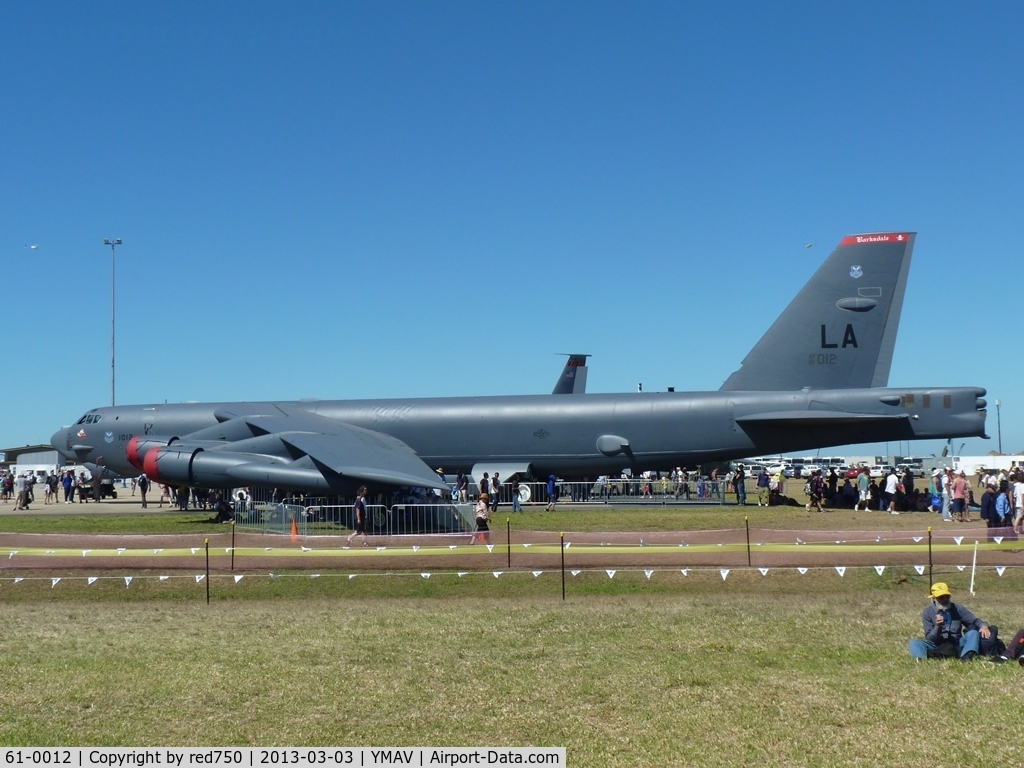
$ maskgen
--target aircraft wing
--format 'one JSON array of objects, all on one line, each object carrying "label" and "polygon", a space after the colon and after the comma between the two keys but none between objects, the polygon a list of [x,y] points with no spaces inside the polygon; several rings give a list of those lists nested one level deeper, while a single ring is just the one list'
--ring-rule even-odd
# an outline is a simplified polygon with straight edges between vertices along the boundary
[{"label": "aircraft wing", "polygon": [[426,487],[445,490],[449,488],[416,454],[406,443],[387,434],[340,422],[297,408],[276,405],[271,409],[243,415],[221,414],[219,424],[182,437],[174,443],[145,454],[144,467],[152,479],[162,477],[171,463],[186,461],[192,479],[197,484],[215,484],[221,475],[243,482],[316,490],[329,490],[361,484]]},{"label": "aircraft wing", "polygon": [[278,438],[288,447],[310,457],[316,465],[324,466],[339,475],[375,484],[428,487],[449,490],[448,486],[403,442],[387,435],[349,425],[339,424],[329,433],[290,432],[279,434]]}]

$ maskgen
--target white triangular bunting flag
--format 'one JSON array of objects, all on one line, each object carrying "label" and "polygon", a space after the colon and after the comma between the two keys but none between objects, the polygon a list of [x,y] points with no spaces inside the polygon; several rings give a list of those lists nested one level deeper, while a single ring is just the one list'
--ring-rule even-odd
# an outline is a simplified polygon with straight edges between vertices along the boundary
[{"label": "white triangular bunting flag", "polygon": [[14,555],[17,554],[17,551],[11,551],[9,554],[9,559],[13,558]]},{"label": "white triangular bunting flag", "polygon": [[922,542],[923,537],[919,536],[913,537],[913,539],[914,543],[919,543],[921,540]]},{"label": "white triangular bunting flag", "polygon": [[840,577],[843,577],[845,573],[846,567],[838,567],[837,565],[836,569]]},{"label": "white triangular bunting flag", "polygon": [[132,576],[125,576],[124,578],[126,586],[126,587],[129,586],[133,578]]},{"label": "white triangular bunting flag", "polygon": [[577,576],[581,571],[577,569],[570,571],[572,576]]},{"label": "white triangular bunting flag", "polygon": [[682,568],[681,573],[684,577],[688,575],[689,569],[683,569]]},{"label": "white triangular bunting flag", "polygon": [[235,575],[234,578],[234,583],[238,583],[243,577],[244,579],[244,575]]},{"label": "white triangular bunting flag", "polygon": [[431,575],[431,574],[426,572],[422,572],[421,575],[421,577],[425,579],[429,579]]},{"label": "white triangular bunting flag", "polygon": [[605,570],[611,580],[614,576],[616,572],[616,570]]},{"label": "white triangular bunting flag", "polygon": [[724,581],[725,581],[730,571],[729,569],[720,569],[720,573],[723,580]]},{"label": "white triangular bunting flag", "polygon": [[54,553],[55,551],[53,550],[48,550],[44,553],[47,555],[55,554]]},{"label": "white triangular bunting flag", "polygon": [[964,537],[962,536],[957,536],[953,538],[957,545],[961,545],[961,543]]},{"label": "white triangular bunting flag", "polygon": [[231,547],[226,547],[225,549],[225,553],[228,554],[230,554],[233,550],[235,548]]},{"label": "white triangular bunting flag", "polygon": [[571,542],[566,542],[564,548],[567,549],[571,546]]},{"label": "white triangular bunting flag", "polygon": [[52,580],[51,588],[55,587],[56,585],[62,579],[59,577],[53,577]]},{"label": "white triangular bunting flag", "polygon": [[310,577],[311,579],[315,579],[320,577],[320,574],[318,573],[314,574],[311,574]]},{"label": "white triangular bunting flag", "polygon": [[762,576],[766,576],[770,569],[762,567],[758,569],[762,575]]},{"label": "white triangular bunting flag", "polygon": [[493,546],[495,545],[490,544],[486,544],[486,546],[488,550],[489,553],[493,551]]},{"label": "white triangular bunting flag", "polygon": [[535,578],[540,576],[542,573],[542,571],[532,571],[533,574]]},{"label": "white triangular bunting flag", "polygon": [[162,575],[158,577],[160,582],[167,580],[169,577],[170,576]]},{"label": "white triangular bunting flag", "polygon": [[1006,567],[1004,566],[998,566],[1000,567],[996,567],[996,571],[999,576],[1003,576],[1004,571],[1005,573]]},{"label": "white triangular bunting flag", "polygon": [[456,549],[457,545],[449,545],[449,549],[452,550]]},{"label": "white triangular bunting flag", "polygon": [[458,577],[461,578],[467,574],[469,572],[457,572]]},{"label": "white triangular bunting flag", "polygon": [[84,557],[92,550],[83,550],[82,552],[82,556]]},{"label": "white triangular bunting flag", "polygon": [[923,575],[924,570],[924,566],[922,565],[916,565],[914,566],[916,573],[917,571],[918,575]]},{"label": "white triangular bunting flag", "polygon": [[273,548],[271,547],[265,547],[265,551],[268,552],[272,551]]},{"label": "white triangular bunting flag", "polygon": [[387,548],[384,546],[377,546],[375,550],[379,552],[384,550]]},{"label": "white triangular bunting flag", "polygon": [[679,545],[679,546],[683,547],[687,547],[688,546],[687,541],[686,543],[684,539]]},{"label": "white triangular bunting flag", "polygon": [[119,547],[121,548],[117,548],[118,555],[119,554],[120,554],[127,550],[123,547]]},{"label": "white triangular bunting flag", "polygon": [[1002,543],[1003,537],[1001,536],[996,536],[998,537],[994,537],[994,541],[997,545]]},{"label": "white triangular bunting flag", "polygon": [[873,566],[877,573],[880,577],[882,575],[885,569],[885,565],[876,565],[878,566]]},{"label": "white triangular bunting flag", "polygon": [[497,571],[498,572],[493,572],[493,576],[498,579],[503,572]]},{"label": "white triangular bunting flag", "polygon": [[966,566],[964,565],[958,565],[956,566],[958,570],[959,571],[964,571]]},{"label": "white triangular bunting flag", "polygon": [[14,583],[16,584],[22,581],[23,581],[23,577],[17,577],[14,579]]},{"label": "white triangular bunting flag", "polygon": [[271,572],[270,574],[269,572],[269,577],[272,579],[274,579],[278,578],[278,575]]},{"label": "white triangular bunting flag", "polygon": [[87,582],[88,586],[94,583],[97,579],[97,577],[88,577]]},{"label": "white triangular bunting flag", "polygon": [[348,576],[349,580],[356,578],[357,574],[349,574]]},{"label": "white triangular bunting flag", "polygon": [[415,553],[416,552],[418,551],[420,547],[417,545],[413,545],[412,549]]},{"label": "white triangular bunting flag", "polygon": [[805,567],[799,567],[798,570],[800,573],[802,575],[806,574],[808,569]]},{"label": "white triangular bunting flag", "polygon": [[651,577],[654,571],[652,570],[645,569],[644,572],[647,579],[650,580]]},{"label": "white triangular bunting flag", "polygon": [[533,545],[530,543],[525,543],[522,545],[524,548],[528,548]]},{"label": "white triangular bunting flag", "polygon": [[162,548],[158,548],[153,550],[154,554],[158,554],[162,552],[163,550]]},{"label": "white triangular bunting flag", "polygon": [[200,548],[196,547],[192,547],[191,550],[191,552],[194,556],[198,552]]},{"label": "white triangular bunting flag", "polygon": [[300,545],[300,548],[302,552],[309,552],[313,550],[311,548]]},{"label": "white triangular bunting flag", "polygon": [[202,581],[205,577],[205,575],[203,574],[199,574],[195,576],[195,582],[198,583]]}]

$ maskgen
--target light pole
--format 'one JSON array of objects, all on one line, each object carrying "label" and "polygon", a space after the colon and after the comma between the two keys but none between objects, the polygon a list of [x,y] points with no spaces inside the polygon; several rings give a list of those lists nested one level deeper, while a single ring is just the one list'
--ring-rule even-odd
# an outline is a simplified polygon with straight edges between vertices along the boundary
[{"label": "light pole", "polygon": [[998,449],[1001,456],[1002,454],[1001,431],[1001,402],[997,399],[995,403],[997,410],[997,418],[998,440]]},{"label": "light pole", "polygon": [[115,294],[115,266],[116,246],[123,244],[121,238],[114,239],[104,239],[104,244],[110,246],[112,254],[111,311],[111,405],[115,406]]}]

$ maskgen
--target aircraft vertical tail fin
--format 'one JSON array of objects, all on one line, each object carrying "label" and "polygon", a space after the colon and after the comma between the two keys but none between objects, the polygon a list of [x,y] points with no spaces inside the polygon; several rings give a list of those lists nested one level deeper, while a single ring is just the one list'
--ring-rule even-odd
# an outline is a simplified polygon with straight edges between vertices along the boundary
[{"label": "aircraft vertical tail fin", "polygon": [[847,236],[838,246],[744,359],[740,368],[725,381],[719,391],[749,391],[883,387],[887,385],[915,237],[915,233],[895,232]]},{"label": "aircraft vertical tail fin", "polygon": [[585,394],[588,368],[586,364],[587,358],[591,355],[581,354],[569,354],[566,364],[551,394]]}]

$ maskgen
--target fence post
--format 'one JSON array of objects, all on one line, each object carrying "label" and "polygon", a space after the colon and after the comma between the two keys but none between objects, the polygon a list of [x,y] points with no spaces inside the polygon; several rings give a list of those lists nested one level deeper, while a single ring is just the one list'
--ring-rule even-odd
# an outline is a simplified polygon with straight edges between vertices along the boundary
[{"label": "fence post", "polygon": [[561,573],[562,595],[563,602],[565,599],[565,570],[564,547],[564,532],[560,532],[561,565]]},{"label": "fence post", "polygon": [[929,589],[931,589],[933,582],[933,562],[932,539],[932,528],[930,525],[927,530],[928,534],[928,546],[929,568]]},{"label": "fence post", "polygon": [[205,538],[205,549],[206,571],[205,577],[206,585],[206,601],[208,605],[210,602],[210,579],[209,556],[209,538]]},{"label": "fence post", "polygon": [[510,569],[511,567],[511,548],[510,525],[510,518],[506,518],[507,528],[507,564]]},{"label": "fence post", "polygon": [[749,529],[749,517],[745,516],[746,537],[746,541],[748,560],[748,567],[752,566],[751,559],[750,534]]}]

